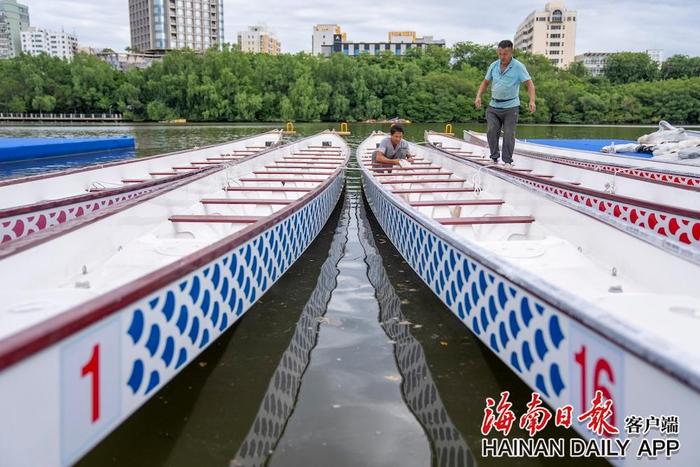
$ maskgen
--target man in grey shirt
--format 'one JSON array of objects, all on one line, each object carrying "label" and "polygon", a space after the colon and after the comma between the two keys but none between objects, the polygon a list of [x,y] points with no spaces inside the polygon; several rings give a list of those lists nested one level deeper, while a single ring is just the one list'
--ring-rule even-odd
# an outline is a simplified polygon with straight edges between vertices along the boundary
[{"label": "man in grey shirt", "polygon": [[405,159],[412,163],[414,158],[409,152],[409,144],[403,139],[404,131],[401,126],[395,125],[390,128],[390,136],[383,139],[372,155],[372,163],[378,165],[400,165],[400,160]]}]

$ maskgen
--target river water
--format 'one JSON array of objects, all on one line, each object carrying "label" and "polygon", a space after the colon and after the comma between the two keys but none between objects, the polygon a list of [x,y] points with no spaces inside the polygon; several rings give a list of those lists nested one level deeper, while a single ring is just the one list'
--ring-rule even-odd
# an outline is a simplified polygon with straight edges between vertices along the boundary
[{"label": "river water", "polygon": [[[515,408],[524,408],[532,392],[452,315],[420,280],[389,242],[364,202],[356,174],[348,179],[346,194],[315,242],[273,288],[230,330],[81,461],[81,466],[332,466],[382,466],[561,465],[562,459],[497,459],[480,457],[481,425],[485,399],[508,389]],[[274,128],[266,125],[191,125],[181,126],[142,125],[130,126],[50,127],[46,126],[0,127],[0,136],[74,136],[131,134],[137,138],[136,157],[216,143]],[[632,139],[654,128],[520,126],[519,137],[611,138]],[[407,125],[407,139],[420,142],[426,129],[443,130],[440,125]],[[376,125],[351,125],[350,143],[355,147]],[[549,428],[538,436],[567,438],[577,435],[566,430]],[[297,125],[301,136],[329,128],[323,124]],[[566,464],[595,464],[589,460],[567,459]],[[483,127],[474,124],[468,128],[483,131]],[[459,135],[465,126],[457,126],[454,131]],[[511,436],[524,436],[516,429]]]}]

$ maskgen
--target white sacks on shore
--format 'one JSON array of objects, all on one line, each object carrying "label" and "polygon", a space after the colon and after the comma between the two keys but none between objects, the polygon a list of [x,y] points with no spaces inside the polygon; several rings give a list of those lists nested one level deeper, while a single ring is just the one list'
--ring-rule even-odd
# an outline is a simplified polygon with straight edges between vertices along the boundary
[{"label": "white sacks on shore", "polygon": [[654,159],[673,161],[683,160],[685,161],[696,160],[692,163],[700,163],[700,132],[687,130],[679,127],[675,127],[667,122],[663,120],[659,122],[659,128],[656,132],[644,135],[638,138],[637,143],[605,146],[601,151],[606,153],[629,152],[652,153]]}]

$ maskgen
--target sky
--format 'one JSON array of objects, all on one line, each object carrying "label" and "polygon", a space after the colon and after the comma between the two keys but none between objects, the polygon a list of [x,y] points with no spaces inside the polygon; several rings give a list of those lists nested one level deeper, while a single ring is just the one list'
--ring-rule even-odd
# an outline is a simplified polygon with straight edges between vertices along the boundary
[{"label": "sky", "polygon": [[[371,0],[330,1],[325,0],[224,0],[225,42],[235,42],[237,32],[257,23],[264,23],[281,39],[283,52],[311,51],[312,25],[319,23],[339,24],[347,34],[350,41],[386,41],[388,30],[415,30],[419,36],[428,35],[447,40],[448,46],[460,41],[493,43],[506,38],[512,39],[519,23],[533,10],[543,8],[545,1],[515,0],[495,2],[486,0],[443,0],[439,2],[420,0],[402,0],[382,2]],[[700,57],[700,30],[697,25],[698,0],[568,0],[566,8],[578,11],[577,54],[590,51],[609,52],[629,50],[663,49],[665,58],[677,53]],[[32,26],[75,32],[81,45],[121,51],[129,45],[128,0],[18,0],[29,6]]]}]

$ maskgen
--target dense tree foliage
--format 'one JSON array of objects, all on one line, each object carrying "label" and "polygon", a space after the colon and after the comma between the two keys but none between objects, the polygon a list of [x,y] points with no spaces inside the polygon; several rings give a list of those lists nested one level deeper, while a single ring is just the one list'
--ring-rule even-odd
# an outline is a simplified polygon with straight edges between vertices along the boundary
[{"label": "dense tree foliage", "polygon": [[662,65],[660,73],[662,79],[672,79],[696,77],[700,77],[700,57],[690,57],[683,55],[674,55],[667,59]]},{"label": "dense tree foliage", "polygon": [[[498,58],[494,46],[460,43],[450,49],[432,48],[424,52],[417,50],[402,58],[391,55],[348,57],[339,54],[329,58],[316,57],[305,54],[274,56],[242,53],[236,50],[211,50],[203,54],[186,51],[173,52],[147,69],[119,72],[93,56],[79,55],[70,63],[45,56],[33,57],[24,55],[13,59],[0,61],[0,112],[121,112],[129,119],[156,121],[182,117],[192,121],[362,121],[370,119],[401,117],[417,121],[483,121],[484,111],[473,108],[474,96],[488,65]],[[645,54],[616,54],[611,57],[604,77],[592,78],[583,67],[575,64],[567,70],[558,70],[543,56],[515,53],[529,69],[538,90],[536,115],[526,113],[527,95],[523,87],[521,121],[545,123],[651,123],[663,118],[676,123],[700,123],[700,66],[696,58],[673,56],[659,71]]]},{"label": "dense tree foliage", "polygon": [[656,63],[652,61],[648,54],[641,52],[623,52],[610,55],[607,59],[604,68],[604,75],[613,83],[617,84],[638,81],[651,81],[657,79],[659,71]]}]

